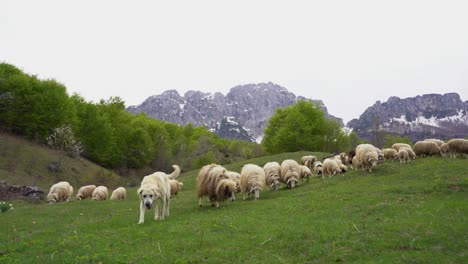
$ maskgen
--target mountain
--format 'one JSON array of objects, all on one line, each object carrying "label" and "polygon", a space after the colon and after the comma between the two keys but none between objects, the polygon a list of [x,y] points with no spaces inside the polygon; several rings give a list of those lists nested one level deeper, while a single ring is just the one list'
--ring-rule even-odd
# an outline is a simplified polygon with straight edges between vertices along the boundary
[{"label": "mountain", "polygon": [[311,100],[324,111],[327,117],[336,120],[343,126],[342,120],[328,114],[327,109],[322,101],[309,99],[295,95],[283,87],[270,82],[265,83],[240,85],[232,88],[225,96],[219,92],[215,93],[207,93],[192,90],[188,91],[182,96],[175,90],[168,90],[159,95],[155,95],[148,98],[141,104],[137,106],[131,106],[127,108],[128,112],[135,114],[142,112],[153,118],[184,125],[190,123],[196,126],[204,126],[216,133],[221,137],[227,138],[261,142],[264,130],[268,121],[278,107],[284,108],[297,102],[297,100]]},{"label": "mountain", "polygon": [[402,99],[398,97],[390,97],[387,102],[382,103],[378,101],[372,106],[367,109],[358,119],[354,119],[347,123],[347,127],[351,128],[362,138],[371,140],[373,128],[379,128],[389,133],[407,136],[413,141],[417,141],[427,138],[436,138],[445,139],[457,137],[468,137],[468,101],[463,102],[457,93],[448,93],[446,94],[427,94],[409,98]]}]

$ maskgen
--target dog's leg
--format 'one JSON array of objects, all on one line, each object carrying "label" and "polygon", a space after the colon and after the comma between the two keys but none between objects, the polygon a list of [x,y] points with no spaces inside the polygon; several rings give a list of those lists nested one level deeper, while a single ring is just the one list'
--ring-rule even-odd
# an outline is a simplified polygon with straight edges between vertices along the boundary
[{"label": "dog's leg", "polygon": [[164,220],[166,207],[166,199],[164,195],[162,198],[161,196],[161,209],[159,213],[160,217],[159,216],[160,220]]},{"label": "dog's leg", "polygon": [[166,212],[166,215],[164,216],[168,217],[169,216],[170,202],[170,196],[167,196]]},{"label": "dog's leg", "polygon": [[144,219],[145,207],[142,200],[141,202],[140,200],[140,216],[139,223],[137,224],[142,224],[144,223]]},{"label": "dog's leg", "polygon": [[159,220],[159,213],[157,200],[154,201],[155,205],[154,204],[155,208],[155,214],[154,218],[155,220]]}]

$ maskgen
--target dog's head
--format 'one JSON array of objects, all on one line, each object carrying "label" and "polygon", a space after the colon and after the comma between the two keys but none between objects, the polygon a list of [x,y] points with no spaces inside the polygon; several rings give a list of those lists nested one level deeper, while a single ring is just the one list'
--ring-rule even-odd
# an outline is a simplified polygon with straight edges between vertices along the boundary
[{"label": "dog's head", "polygon": [[151,209],[151,208],[153,204],[157,199],[161,197],[161,194],[159,188],[155,185],[145,185],[141,187],[137,190],[140,199],[146,207],[147,209]]}]

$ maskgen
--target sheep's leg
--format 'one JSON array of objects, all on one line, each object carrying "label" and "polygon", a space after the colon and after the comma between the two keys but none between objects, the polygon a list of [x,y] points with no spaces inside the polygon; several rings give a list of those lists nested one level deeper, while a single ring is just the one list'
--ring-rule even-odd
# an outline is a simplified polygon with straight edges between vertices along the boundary
[{"label": "sheep's leg", "polygon": [[199,197],[199,207],[202,207],[202,199],[203,198]]},{"label": "sheep's leg", "polygon": [[244,191],[243,196],[243,200],[246,200],[247,196],[246,198],[246,193]]},{"label": "sheep's leg", "polygon": [[142,224],[144,223],[144,219],[145,207],[143,203],[143,201],[141,201],[140,204],[140,216],[139,223],[137,224]]},{"label": "sheep's leg", "polygon": [[219,208],[219,202],[217,201],[215,201],[215,204],[216,208]]}]

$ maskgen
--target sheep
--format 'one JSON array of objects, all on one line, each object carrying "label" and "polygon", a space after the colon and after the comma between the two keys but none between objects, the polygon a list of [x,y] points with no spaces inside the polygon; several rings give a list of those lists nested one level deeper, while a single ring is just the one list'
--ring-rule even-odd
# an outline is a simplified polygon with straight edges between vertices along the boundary
[{"label": "sheep", "polygon": [[243,199],[246,200],[246,195],[250,196],[251,193],[254,193],[255,196],[255,200],[258,200],[260,196],[260,192],[265,184],[265,174],[264,170],[260,166],[253,164],[247,164],[243,166],[240,175],[240,187],[243,194]]},{"label": "sheep", "polygon": [[358,153],[359,149],[364,148],[368,150],[369,150],[373,149],[377,154],[377,160],[380,161],[384,161],[384,155],[382,151],[378,148],[374,146],[371,144],[361,144],[356,147],[356,153]]},{"label": "sheep", "polygon": [[414,151],[413,150],[413,149],[403,146],[399,148],[402,149],[403,149],[407,151],[410,159],[411,159],[415,160],[417,157]]},{"label": "sheep", "polygon": [[65,181],[61,181],[51,186],[51,187],[47,196],[47,199],[48,203],[54,203],[62,201],[69,201],[73,194],[73,188],[69,183]]},{"label": "sheep", "polygon": [[450,152],[449,145],[448,143],[443,143],[445,144],[442,144],[440,148],[441,152],[441,154],[443,157],[447,157],[445,156],[449,155]]},{"label": "sheep", "polygon": [[429,155],[431,156],[434,155],[440,154],[440,149],[436,143],[432,141],[419,141],[415,143],[414,147],[414,151],[417,156],[421,156],[425,157]]},{"label": "sheep", "polygon": [[223,201],[229,198],[232,202],[236,200],[235,199],[236,183],[232,180],[226,174],[226,169],[219,165],[215,164],[206,165],[201,168],[197,177],[197,193],[199,200],[199,207],[203,206],[202,205],[202,197],[207,195],[212,205],[217,207],[215,208],[219,208],[219,201]]},{"label": "sheep", "polygon": [[311,168],[313,164],[317,159],[317,157],[315,156],[310,155],[306,156],[303,156],[301,159],[301,161],[302,165],[307,166],[305,167]]},{"label": "sheep", "polygon": [[174,196],[178,194],[178,190],[179,192],[182,188],[183,187],[183,183],[178,181],[174,179],[169,179],[170,188],[171,198],[174,194]]},{"label": "sheep", "polygon": [[322,174],[323,170],[323,163],[319,161],[315,161],[317,162],[314,162],[313,169],[314,167],[314,171],[317,175],[318,176]]},{"label": "sheep", "polygon": [[456,158],[456,155],[459,154],[468,154],[468,140],[464,139],[452,139],[448,141],[448,142],[450,157]]},{"label": "sheep", "polygon": [[354,156],[352,160],[352,163],[351,168],[355,169],[359,169],[363,167],[362,166],[360,162],[357,157],[358,156]]},{"label": "sheep", "polygon": [[295,160],[289,159],[285,159],[281,164],[281,168],[280,181],[286,184],[288,188],[294,188],[298,181],[299,180],[301,171],[300,170],[299,165]]},{"label": "sheep", "polygon": [[400,150],[398,152],[398,156],[400,163],[406,163],[406,161],[410,162],[409,154],[408,153],[407,148],[400,148]]},{"label": "sheep", "polygon": [[300,178],[301,178],[303,182],[305,178],[306,179],[309,181],[310,179],[311,174],[312,174],[310,169],[306,166],[302,165],[300,165]]},{"label": "sheep", "polygon": [[396,143],[394,144],[393,144],[391,148],[395,149],[398,153],[400,147],[406,147],[412,149],[412,148],[409,144],[403,143]]},{"label": "sheep", "polygon": [[398,159],[398,153],[395,149],[389,148],[385,148],[387,149],[383,149],[384,158],[387,159],[391,159],[393,160]]},{"label": "sheep", "polygon": [[108,188],[104,186],[100,186],[96,187],[92,194],[92,200],[107,200],[108,194]]},{"label": "sheep", "polygon": [[322,177],[324,178],[325,175],[328,175],[330,178],[333,174],[334,175],[341,173],[341,169],[335,159],[329,158],[328,158],[324,160],[323,165],[323,172]]},{"label": "sheep", "polygon": [[236,172],[232,171],[226,171],[225,173],[228,177],[229,179],[233,180],[236,184],[236,193],[239,193],[240,191],[240,174]]},{"label": "sheep", "polygon": [[437,144],[439,147],[440,148],[445,142],[441,140],[437,139],[426,139],[423,141],[431,141]]},{"label": "sheep", "polygon": [[82,200],[87,198],[91,198],[92,197],[92,193],[96,187],[96,185],[88,185],[80,187],[76,196],[77,201],[78,200]]},{"label": "sheep", "polygon": [[369,172],[372,172],[372,168],[376,167],[377,163],[379,159],[379,155],[377,149],[377,148],[370,144],[361,144],[357,146],[356,151],[356,156],[361,168],[364,170],[369,170]]},{"label": "sheep", "polygon": [[125,200],[127,195],[126,189],[123,187],[119,187],[112,192],[110,200]]},{"label": "sheep", "polygon": [[334,159],[339,167],[340,167],[341,173],[345,173],[347,171],[347,167],[342,163],[342,159],[343,160],[341,155],[337,155],[331,159]]},{"label": "sheep", "polygon": [[279,163],[277,162],[267,162],[263,167],[263,169],[265,173],[265,184],[268,186],[270,191],[277,191],[281,183],[280,182],[281,167]]}]

